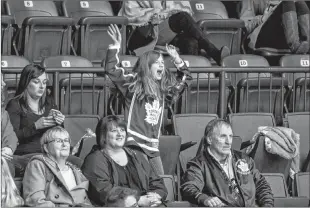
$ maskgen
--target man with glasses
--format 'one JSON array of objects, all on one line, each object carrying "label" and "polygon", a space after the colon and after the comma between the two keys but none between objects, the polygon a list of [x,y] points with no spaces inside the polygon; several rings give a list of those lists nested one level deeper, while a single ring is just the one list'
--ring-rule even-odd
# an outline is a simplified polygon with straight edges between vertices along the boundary
[{"label": "man with glasses", "polygon": [[187,164],[187,169],[184,175],[181,188],[183,199],[200,206],[208,206],[212,207],[227,206],[251,207],[254,206],[274,206],[273,194],[270,187],[265,179],[255,167],[254,161],[248,156],[243,153],[231,149],[233,134],[231,125],[222,119],[215,119],[207,124],[205,131],[203,151],[195,158]]}]

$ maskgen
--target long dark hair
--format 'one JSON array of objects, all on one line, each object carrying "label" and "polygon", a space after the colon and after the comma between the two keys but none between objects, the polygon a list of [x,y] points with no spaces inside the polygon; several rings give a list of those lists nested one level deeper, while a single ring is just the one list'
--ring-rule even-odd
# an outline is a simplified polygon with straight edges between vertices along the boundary
[{"label": "long dark hair", "polygon": [[155,80],[152,75],[150,69],[152,64],[155,63],[162,54],[160,52],[152,50],[154,51],[149,51],[141,55],[133,68],[133,72],[136,74],[133,80],[129,85],[129,91],[132,93],[136,93],[138,100],[142,100],[146,97],[150,97],[160,99],[162,98],[162,95],[166,95],[171,87],[176,83],[175,79],[172,75],[170,71],[165,68],[164,70],[164,74],[161,80]]},{"label": "long dark hair", "polygon": [[[31,80],[37,78],[43,74],[44,72],[45,74],[45,68],[42,67],[38,65],[32,64],[28,64],[30,65],[25,66],[22,71],[21,74],[20,79],[17,90],[15,94],[15,98],[18,98],[21,106],[28,110],[31,110],[29,106],[27,101],[27,97],[25,93],[25,90],[29,84]],[[39,111],[42,111],[47,103],[46,96],[46,89],[42,97],[40,98],[39,103]]]}]

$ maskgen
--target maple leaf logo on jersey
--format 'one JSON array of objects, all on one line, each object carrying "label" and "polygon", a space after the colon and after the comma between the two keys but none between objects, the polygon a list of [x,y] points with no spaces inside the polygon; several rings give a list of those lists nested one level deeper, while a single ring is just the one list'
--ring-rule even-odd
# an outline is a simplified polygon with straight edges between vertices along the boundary
[{"label": "maple leaf logo on jersey", "polygon": [[162,106],[161,108],[158,100],[154,100],[152,106],[151,104],[146,102],[145,106],[146,112],[146,118],[144,120],[148,123],[154,126],[155,125],[157,125],[159,120],[160,114],[161,116]]}]

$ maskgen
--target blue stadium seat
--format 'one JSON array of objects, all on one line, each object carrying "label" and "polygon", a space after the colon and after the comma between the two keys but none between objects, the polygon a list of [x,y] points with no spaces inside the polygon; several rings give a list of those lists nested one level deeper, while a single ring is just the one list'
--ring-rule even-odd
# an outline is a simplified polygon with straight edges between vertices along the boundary
[{"label": "blue stadium seat", "polygon": [[[2,69],[6,69],[7,68],[9,70],[11,68],[19,69],[20,71],[27,65],[31,63],[25,58],[20,56],[16,56],[12,55],[13,56],[1,56],[1,67]],[[8,99],[5,100],[7,100],[14,97],[19,81],[20,73],[15,73],[11,74],[5,74],[4,73],[3,78],[6,83],[6,91],[7,95],[6,95]]]},{"label": "blue stadium seat", "polygon": [[6,15],[1,15],[1,51],[1,55],[12,55],[11,52],[12,45],[13,29],[13,25],[15,22],[14,18],[12,16]]},{"label": "blue stadium seat", "polygon": [[309,130],[310,122],[310,112],[297,112],[295,113],[289,113],[285,114],[285,119],[286,119],[288,123],[288,127],[293,129],[294,131],[300,135],[300,167],[301,169],[306,160],[308,152],[309,152],[310,134]]},{"label": "blue stadium seat", "polygon": [[243,142],[250,140],[254,135],[254,134],[258,132],[258,127],[263,126],[276,126],[275,120],[273,115],[270,113],[234,113],[228,115],[228,119],[232,127],[233,132],[235,136],[240,136]]},{"label": "blue stadium seat", "polygon": [[[63,113],[68,114],[96,114],[103,115],[105,107],[104,101],[105,97],[105,83],[106,83],[104,78],[97,78],[96,74],[88,73],[85,69],[83,74],[79,73],[67,73],[69,72],[62,73],[61,70],[59,75],[60,93],[60,108]],[[88,60],[82,57],[74,56],[56,56],[44,59],[42,63],[44,67],[51,68],[58,68],[66,70],[72,67],[76,68],[93,67],[92,63]]]},{"label": "blue stadium seat", "polygon": [[[309,65],[310,59],[310,55],[301,55],[296,54],[292,55],[288,55],[282,56],[279,62],[281,67],[295,67],[297,68],[302,67],[309,68],[310,64]],[[305,74],[303,73],[296,73],[292,74],[290,73],[286,75],[288,75],[289,85],[292,86],[295,80],[300,77],[304,77]]]},{"label": "blue stadium seat", "polygon": [[244,21],[237,19],[231,19],[228,17],[228,13],[223,3],[219,1],[191,1],[191,6],[194,13],[193,17],[196,19],[197,23],[207,35],[210,40],[219,48],[226,46],[230,48],[231,54],[239,54],[241,46],[241,38],[242,30],[245,26]]},{"label": "blue stadium seat", "polygon": [[[182,98],[176,106],[175,109],[175,113],[218,113],[219,85],[219,78],[215,78],[214,73],[210,73],[207,69],[211,67],[211,64],[208,59],[202,56],[186,55],[181,55],[181,57],[187,65],[192,74],[193,79],[190,85],[184,93],[183,92]],[[176,68],[172,62],[170,57],[165,57],[165,66],[168,68]],[[226,81],[226,101],[230,92],[232,89],[230,82],[227,78]],[[200,69],[201,73],[194,73],[195,69]]]},{"label": "blue stadium seat", "polygon": [[66,55],[70,53],[71,35],[71,28],[73,24],[73,20],[71,18],[63,17],[59,17],[57,7],[53,1],[41,1],[37,0],[29,1],[11,0],[6,2],[7,4],[9,16],[10,15],[14,16],[19,29],[13,41],[13,44],[16,54],[24,56],[32,62],[40,63],[42,59],[49,56],[62,55]]},{"label": "blue stadium seat", "polygon": [[296,174],[295,175],[295,181],[294,179],[295,187],[295,196],[304,197],[310,198],[310,193],[309,189],[310,185],[310,173],[308,172],[301,172]]},{"label": "blue stadium seat", "polygon": [[[87,128],[91,129],[94,133],[98,122],[99,122],[99,116],[97,115],[91,115],[84,114],[80,115],[66,115],[66,120],[65,118],[64,125],[65,129],[69,132],[71,140],[71,146],[73,146],[85,135],[86,131]],[[92,137],[92,138],[85,139],[83,143],[81,144],[81,148],[78,156],[83,160],[90,151],[93,145],[96,144],[96,138]]]},{"label": "blue stadium seat", "polygon": [[63,0],[62,3],[62,7],[64,10],[65,16],[74,18],[75,25],[77,25],[79,21],[82,17],[97,16],[113,16],[113,11],[111,5],[108,1],[92,0],[85,1],[73,0]]},{"label": "blue stadium seat", "polygon": [[195,157],[198,149],[199,144],[201,140],[201,139],[204,135],[205,128],[208,123],[212,120],[217,118],[219,117],[215,114],[207,114],[198,113],[194,114],[175,114],[172,119],[173,121],[173,126],[175,135],[177,135],[181,136],[182,140],[182,144],[190,143],[194,144],[191,147],[185,150],[180,153],[180,157],[181,167],[183,171],[186,170],[186,165],[189,160]]},{"label": "blue stadium seat", "polygon": [[[278,124],[281,124],[283,115],[284,99],[289,90],[288,85],[288,81],[286,77],[276,77],[275,75],[268,73],[239,73],[229,73],[229,76],[236,87],[235,93],[234,95],[230,95],[228,103],[230,112],[269,112],[274,113],[276,119]],[[239,68],[241,72],[243,69],[247,70],[252,67],[269,67],[268,61],[263,57],[255,55],[230,55],[232,56],[225,57],[222,61],[222,66],[226,67]]]}]

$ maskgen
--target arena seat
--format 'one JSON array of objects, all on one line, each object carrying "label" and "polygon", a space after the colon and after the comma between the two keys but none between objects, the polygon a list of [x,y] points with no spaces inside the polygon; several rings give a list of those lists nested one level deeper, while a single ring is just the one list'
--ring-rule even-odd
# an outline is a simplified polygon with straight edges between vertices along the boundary
[{"label": "arena seat", "polygon": [[[187,65],[192,74],[193,79],[189,87],[185,91],[182,96],[175,109],[175,113],[218,113],[219,87],[219,78],[215,78],[214,73],[210,73],[207,69],[211,67],[211,64],[208,59],[202,56],[186,55],[182,55],[180,56]],[[170,57],[165,57],[165,66],[168,68],[176,68],[172,61]],[[227,79],[225,80],[226,88],[226,101],[232,87],[229,80]],[[202,73],[194,73],[195,69],[199,69]]]},{"label": "arena seat", "polygon": [[228,115],[228,119],[232,127],[233,132],[235,136],[240,136],[243,142],[250,140],[251,140],[254,135],[254,134],[258,132],[258,127],[263,126],[276,126],[275,120],[273,115],[270,113],[234,113]]},{"label": "arena seat", "polygon": [[217,118],[219,117],[215,114],[208,114],[198,113],[194,114],[177,114],[173,115],[172,122],[173,120],[173,126],[175,135],[177,135],[181,136],[182,140],[182,144],[191,143],[193,145],[180,153],[180,157],[181,167],[183,171],[186,170],[186,165],[189,160],[195,157],[198,149],[199,144],[201,140],[201,139],[204,135],[205,128],[208,123],[212,120]]},{"label": "arena seat", "polygon": [[[236,84],[236,88],[234,96],[231,94],[229,98],[228,105],[231,112],[269,112],[274,113],[277,123],[280,124],[282,123],[284,100],[285,96],[289,92],[288,81],[287,77],[276,77],[275,75],[268,73],[229,73],[233,83]],[[251,67],[268,67],[269,65],[267,60],[263,57],[255,55],[230,55],[232,56],[225,57],[222,61],[222,65],[225,67],[233,67],[240,68],[240,72],[243,69],[247,69]]]},{"label": "arena seat", "polygon": [[[89,114],[95,114],[104,115],[104,90],[105,82],[104,78],[98,78],[92,73],[87,73],[87,70],[83,75],[80,73],[71,73],[71,77],[69,73],[61,73],[61,70],[59,75],[60,91],[60,108],[63,113],[68,114],[78,114],[82,113]],[[56,56],[44,59],[42,63],[44,67],[56,68],[60,68],[65,69],[72,67],[76,67],[80,68],[87,67],[93,67],[92,63],[88,60],[82,57],[74,56]],[[71,88],[70,85],[70,77],[71,79]],[[92,86],[94,82],[95,86]]]},{"label": "arena seat", "polygon": [[262,173],[280,173],[284,175],[286,182],[288,178],[292,160],[293,159],[287,159],[275,154],[272,154],[266,151],[265,144],[265,138],[264,136],[260,136],[257,140],[255,144],[253,149],[249,155],[249,156],[253,158],[255,163],[255,167]]},{"label": "arena seat", "polygon": [[293,129],[294,131],[300,135],[300,168],[302,168],[306,160],[309,151],[310,145],[309,147],[310,139],[309,127],[310,125],[310,112],[298,112],[294,113],[289,113],[285,114],[285,119],[286,119],[288,123],[288,127]]},{"label": "arena seat", "polygon": [[[26,65],[30,64],[30,62],[25,58],[20,56],[16,56],[12,55],[13,56],[1,56],[1,67],[4,69],[9,68],[7,69],[14,68],[22,70]],[[12,74],[5,74],[4,73],[3,78],[6,84],[6,93],[7,99],[5,100],[8,100],[14,97],[19,81],[20,73],[16,73]]]},{"label": "arena seat", "polygon": [[230,50],[232,54],[240,54],[242,28],[246,26],[243,21],[238,19],[229,19],[227,10],[224,5],[221,1],[191,1],[191,6],[194,13],[193,17],[196,19],[197,23],[207,35],[210,40],[219,48],[223,46],[227,46]]},{"label": "arena seat", "polygon": [[66,17],[70,17],[74,19],[75,25],[77,25],[79,21],[82,17],[97,16],[113,16],[113,10],[110,3],[108,1],[92,0],[83,1],[77,0],[65,0],[63,1],[62,2],[62,7],[64,11]]},{"label": "arena seat", "polygon": [[182,140],[180,136],[176,136],[170,135],[168,136],[160,136],[159,139],[159,148],[160,154],[163,164],[164,169],[164,173],[170,175],[174,175],[176,170],[176,167],[178,162],[180,151],[181,144],[181,140]]},{"label": "arena seat", "polygon": [[13,25],[15,22],[14,18],[12,16],[6,15],[1,15],[1,46],[2,44],[1,51],[1,55],[12,55],[11,52],[12,45],[13,29]]},{"label": "arena seat", "polygon": [[274,206],[277,207],[304,207],[308,206],[309,202],[309,199],[305,197],[289,197],[288,192],[287,186],[286,184],[284,175],[280,173],[262,173],[262,174],[270,185],[273,193],[274,199]]},{"label": "arena seat", "polygon": [[11,0],[7,1],[8,9],[10,15],[14,16],[19,29],[13,41],[13,44],[16,54],[24,56],[32,62],[39,63],[45,57],[57,55],[66,55],[70,53],[71,35],[71,28],[73,24],[73,20],[71,18],[63,17],[59,17],[58,11],[54,2],[52,1],[41,1],[37,0],[29,1]]},{"label": "arena seat", "polygon": [[300,77],[296,79],[293,88],[293,93],[292,91],[288,97],[287,95],[287,102],[289,106],[288,107],[288,111],[291,112],[306,112],[310,111],[310,74],[308,73],[306,78],[304,77]]},{"label": "arena seat", "polygon": [[[310,55],[303,55],[295,54],[293,55],[288,55],[282,56],[279,62],[280,66],[283,67],[295,67],[297,68],[302,67],[309,68],[310,56]],[[287,75],[288,77],[290,87],[291,86],[293,85],[294,81],[295,80],[300,77],[304,77],[304,73],[297,73],[291,74],[293,73],[288,73]]]},{"label": "arena seat", "polygon": [[[69,132],[71,140],[71,145],[73,146],[85,135],[86,131],[87,128],[91,129],[94,133],[98,122],[99,122],[99,116],[97,115],[89,115],[84,114],[80,115],[66,115],[66,120],[65,118],[64,125],[65,129]],[[96,144],[96,139],[92,137],[92,138],[85,139],[83,143],[81,144],[81,148],[78,156],[82,159],[84,160],[84,159],[90,151],[93,145]]]},{"label": "arena seat", "polygon": [[310,173],[308,172],[298,172],[300,173],[296,173],[295,176],[294,184],[296,189],[295,190],[295,196],[304,197],[310,198],[310,193],[309,189],[310,185]]}]

